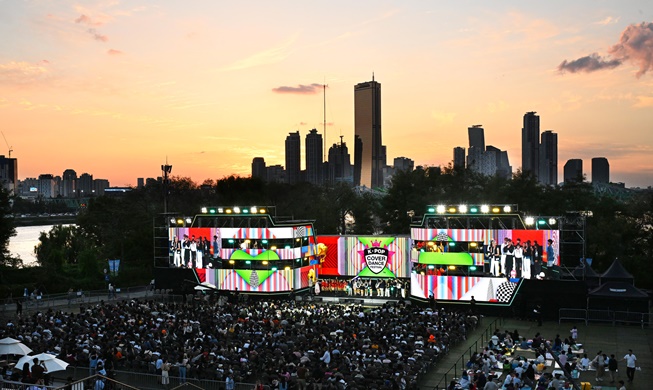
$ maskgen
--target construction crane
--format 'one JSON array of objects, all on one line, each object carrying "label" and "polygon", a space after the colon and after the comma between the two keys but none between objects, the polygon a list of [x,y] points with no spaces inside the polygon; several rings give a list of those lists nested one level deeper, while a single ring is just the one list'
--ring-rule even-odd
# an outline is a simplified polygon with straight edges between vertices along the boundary
[{"label": "construction crane", "polygon": [[1,132],[4,140],[7,146],[8,150],[8,158],[11,158],[11,154],[13,150],[13,149],[9,144],[4,134],[4,132]]}]

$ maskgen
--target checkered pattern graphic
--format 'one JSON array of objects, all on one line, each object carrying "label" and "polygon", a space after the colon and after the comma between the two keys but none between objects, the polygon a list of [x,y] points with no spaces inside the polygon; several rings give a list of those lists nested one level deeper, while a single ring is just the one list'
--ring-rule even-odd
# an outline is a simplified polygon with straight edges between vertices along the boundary
[{"label": "checkered pattern graphic", "polygon": [[499,302],[508,302],[512,296],[514,291],[516,287],[516,284],[511,282],[504,282],[498,286],[496,294],[497,294],[497,297],[496,297]]},{"label": "checkered pattern graphic", "polygon": [[305,236],[306,234],[306,229],[304,226],[300,226],[295,229],[295,238],[301,238]]}]

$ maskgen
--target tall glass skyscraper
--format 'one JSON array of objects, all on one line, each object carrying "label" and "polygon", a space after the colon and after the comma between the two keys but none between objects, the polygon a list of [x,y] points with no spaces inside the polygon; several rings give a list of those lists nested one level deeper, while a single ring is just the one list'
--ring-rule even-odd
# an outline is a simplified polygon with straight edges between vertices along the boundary
[{"label": "tall glass skyscraper", "polygon": [[286,179],[289,184],[295,184],[300,181],[301,169],[301,158],[300,153],[301,147],[301,143],[299,131],[291,133],[286,137],[285,144]]},{"label": "tall glass skyscraper", "polygon": [[530,172],[537,178],[539,175],[539,157],[540,135],[540,117],[534,112],[527,112],[523,117],[522,140],[522,164],[521,168],[523,173]]},{"label": "tall glass skyscraper", "polygon": [[354,184],[373,188],[383,186],[383,170],[385,163],[385,156],[383,152],[381,126],[381,84],[373,80],[371,81],[357,84],[354,88],[355,132],[355,151]]}]

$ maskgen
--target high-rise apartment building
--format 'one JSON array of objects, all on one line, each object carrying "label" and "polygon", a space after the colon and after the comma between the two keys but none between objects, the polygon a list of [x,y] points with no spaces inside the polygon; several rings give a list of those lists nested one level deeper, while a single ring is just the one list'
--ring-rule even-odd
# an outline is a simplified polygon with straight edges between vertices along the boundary
[{"label": "high-rise apartment building", "polygon": [[263,157],[255,157],[252,161],[251,167],[252,171],[251,175],[253,179],[254,178],[258,178],[264,181],[267,180],[267,174],[266,163]]},{"label": "high-rise apartment building", "polygon": [[412,172],[414,169],[414,160],[411,159],[406,157],[396,157],[393,161],[393,167],[396,173],[398,171]]},{"label": "high-rise apartment building", "polygon": [[313,184],[322,184],[322,173],[324,165],[323,160],[323,141],[322,134],[318,134],[317,129],[311,129],[305,138],[305,152],[306,174],[306,181]]},{"label": "high-rise apartment building", "polygon": [[582,159],[571,159],[566,162],[564,169],[564,182],[567,183],[575,182],[579,183],[583,181],[583,163]]},{"label": "high-rise apartment building", "polygon": [[468,128],[469,148],[474,147],[481,151],[485,151],[485,147],[484,130],[482,125],[474,125]]},{"label": "high-rise apartment building", "polygon": [[351,158],[346,143],[342,141],[342,136],[339,144],[333,144],[328,153],[328,182],[341,182],[352,183],[353,181]]},{"label": "high-rise apartment building", "polygon": [[5,190],[11,195],[17,194],[18,175],[17,164],[17,158],[8,158],[3,155],[0,155],[0,183]]},{"label": "high-rise apartment building", "polygon": [[68,198],[75,197],[76,195],[77,175],[75,170],[71,169],[67,169],[63,172],[62,179],[62,184],[61,193],[64,198]]},{"label": "high-rise apartment building", "polygon": [[301,141],[299,131],[291,133],[286,137],[285,144],[286,179],[289,184],[295,184],[300,181],[301,169],[301,157],[300,153],[301,145]]},{"label": "high-rise apartment building", "polygon": [[80,197],[88,197],[94,195],[94,190],[93,175],[88,173],[84,173],[80,175],[77,181],[77,191]]},{"label": "high-rise apartment building", "polygon": [[382,145],[381,110],[381,84],[373,80],[371,81],[357,84],[354,88],[355,153],[354,184],[371,188],[383,186],[383,171],[385,164],[385,157]]},{"label": "high-rise apartment building", "polygon": [[556,185],[558,182],[558,135],[549,129],[541,134],[541,143],[539,149],[539,173],[538,177],[541,184],[548,185]]},{"label": "high-rise apartment building", "polygon": [[465,167],[465,156],[466,151],[464,147],[455,147],[453,150],[453,168],[456,169],[464,169]]},{"label": "high-rise apartment building", "polygon": [[534,112],[527,112],[523,117],[522,140],[522,172],[525,173],[530,172],[537,178],[539,174],[539,155],[540,133],[540,117]]},{"label": "high-rise apartment building", "polygon": [[507,151],[502,150],[491,145],[487,145],[485,153],[494,155],[494,161],[496,166],[495,175],[502,178],[508,179],[512,179],[512,168],[510,165]]},{"label": "high-rise apartment building", "polygon": [[591,175],[592,179],[592,183],[610,183],[610,168],[609,163],[607,158],[603,157],[596,157],[592,159],[592,171]]}]

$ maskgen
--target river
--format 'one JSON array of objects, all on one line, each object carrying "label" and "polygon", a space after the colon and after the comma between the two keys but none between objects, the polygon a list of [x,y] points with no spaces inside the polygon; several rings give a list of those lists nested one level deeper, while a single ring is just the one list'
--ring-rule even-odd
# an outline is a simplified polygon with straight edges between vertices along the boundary
[{"label": "river", "polygon": [[39,242],[39,237],[41,232],[49,232],[54,225],[41,225],[37,226],[32,226],[16,227],[16,236],[10,238],[8,249],[12,256],[19,256],[22,260],[24,266],[31,266],[36,265],[36,257],[34,253],[34,248]]}]

